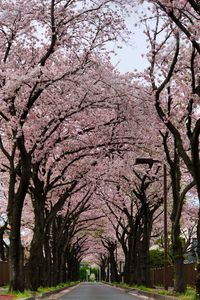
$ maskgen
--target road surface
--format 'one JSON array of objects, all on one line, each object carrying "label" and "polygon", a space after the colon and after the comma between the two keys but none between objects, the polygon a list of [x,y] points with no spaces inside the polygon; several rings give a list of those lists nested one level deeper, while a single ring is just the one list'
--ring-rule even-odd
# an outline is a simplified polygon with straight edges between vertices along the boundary
[{"label": "road surface", "polygon": [[81,283],[80,285],[67,292],[63,292],[63,295],[56,299],[63,300],[135,300],[142,299],[138,297],[133,295],[128,294],[125,292],[115,288],[99,283]]}]

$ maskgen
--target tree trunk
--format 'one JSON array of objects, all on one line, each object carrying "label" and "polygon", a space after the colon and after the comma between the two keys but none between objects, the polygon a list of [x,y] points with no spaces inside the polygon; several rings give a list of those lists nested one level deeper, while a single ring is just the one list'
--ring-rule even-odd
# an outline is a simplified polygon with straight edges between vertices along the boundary
[{"label": "tree trunk", "polygon": [[130,285],[135,283],[135,277],[136,267],[136,263],[135,258],[134,260],[131,253],[128,253],[128,257],[125,257],[124,274],[124,282]]},{"label": "tree trunk", "polygon": [[109,261],[108,261],[106,273],[106,279],[105,277],[106,282],[110,282],[109,281],[110,277],[109,279],[110,275],[110,268]]},{"label": "tree trunk", "polygon": [[23,249],[21,243],[21,235],[20,231],[21,227],[21,216],[24,199],[25,195],[21,195],[23,196],[18,198],[17,197],[13,200],[12,207],[12,215],[9,214],[10,218],[11,229],[10,232],[10,240],[9,261],[9,271],[10,285],[9,290],[12,291],[19,291],[23,292],[24,290],[24,254]]},{"label": "tree trunk", "polygon": [[43,286],[44,284],[44,260],[43,251],[44,237],[44,233],[40,230],[40,226],[36,226],[34,230],[34,235],[31,243],[30,256],[28,264],[29,272],[30,280],[29,278],[30,284],[30,289],[34,291],[36,291],[37,290],[39,286]]},{"label": "tree trunk", "polygon": [[60,274],[61,256],[61,252],[58,250],[60,250],[59,245],[54,245],[52,255],[53,253],[53,285],[56,286],[59,282],[60,284],[59,280]]},{"label": "tree trunk", "polygon": [[[9,185],[8,202],[8,206],[7,210],[9,223],[11,227],[10,232],[10,239],[9,262],[9,274],[10,282],[9,291],[24,291],[24,279],[25,281],[24,272],[24,256],[23,249],[21,243],[21,218],[24,202],[27,192],[29,184],[30,179],[31,169],[30,158],[25,149],[24,144],[23,136],[18,138],[17,143],[19,147],[21,155],[21,161],[19,161],[20,176],[17,183],[17,171],[15,168],[14,159],[14,154],[10,162],[10,172]],[[16,181],[18,186],[16,188]]]},{"label": "tree trunk", "polygon": [[152,227],[152,221],[154,213],[154,209],[150,210],[148,202],[145,196],[145,200],[143,204],[144,208],[143,221],[143,226],[142,230],[143,232],[142,236],[143,236],[141,243],[141,254],[140,252],[141,258],[141,283],[147,287],[151,287],[152,285],[151,280],[150,261],[150,255],[149,250],[150,246],[150,242]]},{"label": "tree trunk", "polygon": [[61,254],[61,258],[59,272],[59,282],[66,282],[67,280],[66,265],[66,255],[65,251],[62,251]]},{"label": "tree trunk", "polygon": [[112,252],[111,254],[110,252],[110,266],[111,278],[110,276],[111,282],[119,282],[119,278],[117,270],[117,265],[114,255],[116,255]]},{"label": "tree trunk", "polygon": [[174,263],[174,290],[177,291],[184,293],[186,289],[186,283],[185,278],[184,265],[183,263],[184,259],[185,258],[181,257],[179,259],[177,258]]},{"label": "tree trunk", "polygon": [[149,241],[145,241],[142,243],[146,244],[142,246],[141,260],[140,259],[141,265],[140,264],[141,271],[141,284],[146,286],[147,287],[152,287],[151,279],[150,264],[149,244],[148,242]]},{"label": "tree trunk", "polygon": [[[139,218],[136,217],[137,220],[136,220],[134,225],[129,233],[128,241],[128,245],[127,262],[125,263],[127,270],[128,274],[127,275],[127,282],[125,281],[127,284],[133,284],[137,283],[136,277],[136,272],[138,256],[137,255],[138,242],[140,239],[140,237]],[[125,275],[124,279],[126,277]]]},{"label": "tree trunk", "polygon": [[31,244],[30,255],[28,265],[30,278],[29,281],[31,286],[30,287],[31,290],[35,291],[37,290],[39,286],[43,286],[44,284],[44,277],[46,276],[44,273],[44,259],[43,250],[45,237],[44,230],[44,222],[45,224],[44,215],[44,205],[45,201],[39,197],[35,197],[33,202],[35,219],[34,225],[34,229],[33,238]]},{"label": "tree trunk", "polygon": [[45,235],[44,248],[44,254],[45,252],[44,259],[44,272],[45,276],[44,281],[44,286],[53,286],[53,265],[52,248],[52,242],[50,239],[50,234],[49,225],[47,229],[46,227]]},{"label": "tree trunk", "polygon": [[9,267],[10,285],[9,290],[12,291],[18,291],[23,292],[24,290],[24,278],[25,280],[24,273],[24,254],[21,242],[19,232],[21,231],[16,227],[17,228],[11,230],[10,237],[10,241],[9,262]]},{"label": "tree trunk", "polygon": [[186,291],[186,285],[185,276],[183,268],[184,266],[183,262],[184,262],[183,250],[183,246],[182,241],[180,235],[180,226],[179,224],[175,226],[174,227],[174,223],[172,223],[172,230],[171,234],[172,238],[172,252],[174,267],[174,289],[176,292],[183,293]]},{"label": "tree trunk", "polygon": [[101,276],[101,281],[106,281],[106,271],[105,266],[102,265],[100,266],[101,270],[100,268]]},{"label": "tree trunk", "polygon": [[174,268],[174,291],[181,293],[185,292],[186,288],[186,283],[184,278],[183,265],[184,258],[183,257],[183,244],[181,240],[180,220],[182,213],[183,204],[185,196],[187,189],[184,189],[181,194],[181,178],[182,176],[180,166],[180,157],[178,152],[177,143],[176,139],[174,139],[174,153],[172,159],[172,153],[170,153],[167,143],[167,139],[168,135],[164,135],[163,138],[163,143],[168,163],[170,167],[170,172],[172,188],[173,200],[172,210],[170,218],[172,226],[171,233],[172,253]]}]

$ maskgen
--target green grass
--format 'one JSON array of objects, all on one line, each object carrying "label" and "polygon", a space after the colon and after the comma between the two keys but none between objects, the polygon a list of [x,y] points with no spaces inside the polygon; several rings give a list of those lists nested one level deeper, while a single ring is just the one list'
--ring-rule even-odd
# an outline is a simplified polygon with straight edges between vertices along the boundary
[{"label": "green grass", "polygon": [[13,295],[14,297],[13,299],[27,298],[32,296],[32,292],[27,290],[23,291],[25,292],[13,292],[5,291],[0,294],[7,295]]},{"label": "green grass", "polygon": [[136,285],[132,288],[134,288],[144,291],[152,292],[153,290],[153,289],[146,287],[143,285]]},{"label": "green grass", "polygon": [[18,299],[23,298],[27,298],[32,296],[32,293],[30,291],[26,291],[26,289],[23,293],[21,292],[14,292],[11,294],[15,296],[14,300],[15,298]]},{"label": "green grass", "polygon": [[[65,288],[78,284],[80,282],[65,282],[67,283],[62,283],[56,286],[52,287],[40,287],[37,292],[34,292],[34,295],[39,296],[41,294],[53,291],[56,291],[60,289]],[[13,300],[18,299],[31,297],[33,294],[33,292],[29,290],[25,290],[22,294],[22,292],[9,292],[8,289],[9,287],[7,286],[2,287],[6,289],[5,290],[4,292],[3,290],[1,294],[8,295],[12,295],[14,296]]]},{"label": "green grass", "polygon": [[196,300],[195,289],[190,287],[188,287],[186,293],[182,294],[176,293],[176,294],[179,299],[186,300]]},{"label": "green grass", "polygon": [[[117,286],[123,288],[125,288],[129,289],[130,287],[128,284],[124,283],[120,282],[122,283],[113,282],[112,285]],[[103,283],[108,283],[106,282],[105,282]]]},{"label": "green grass", "polygon": [[157,289],[149,288],[148,288],[142,285],[130,285],[123,283],[112,283],[112,285],[123,288],[136,289],[143,291],[145,291],[157,294],[164,295],[172,296],[177,297],[177,300],[179,299],[184,300],[196,300],[195,289],[191,287],[188,287],[186,293],[176,293],[172,291],[168,291],[161,288],[155,288]]},{"label": "green grass", "polygon": [[65,282],[67,283],[62,283],[56,286],[52,287],[39,287],[38,290],[39,293],[45,293],[47,292],[59,290],[59,289],[72,286],[77,284],[80,282]]}]

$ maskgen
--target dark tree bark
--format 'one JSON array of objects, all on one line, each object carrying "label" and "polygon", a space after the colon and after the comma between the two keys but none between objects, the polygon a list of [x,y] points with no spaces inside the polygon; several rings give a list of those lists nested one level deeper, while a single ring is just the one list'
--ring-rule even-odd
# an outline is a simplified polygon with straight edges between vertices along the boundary
[{"label": "dark tree bark", "polygon": [[[22,136],[17,141],[21,154],[21,159],[16,169],[14,165],[14,157],[10,159],[10,179],[9,186],[8,209],[8,215],[9,223],[11,227],[10,232],[10,239],[9,262],[9,266],[10,288],[9,286],[10,291],[18,290],[20,291],[24,291],[24,257],[23,248],[21,244],[21,219],[22,211],[26,194],[28,189],[30,177],[30,158],[26,151],[24,147],[24,141]],[[19,181],[17,191],[15,191],[16,185],[17,180]],[[20,177],[17,179],[17,174],[20,169]]]},{"label": "dark tree bark", "polygon": [[[136,284],[141,283],[147,286],[151,286],[150,275],[150,265],[149,250],[153,219],[155,219],[155,213],[164,200],[159,198],[156,192],[149,200],[147,195],[149,186],[154,183],[155,179],[153,176],[140,176],[137,172],[133,171],[138,179],[138,184],[132,190],[132,195],[130,201],[130,206],[129,208],[125,206],[122,207],[110,201],[105,201],[110,211],[117,221],[117,225],[113,224],[112,219],[111,222],[115,228],[117,238],[122,247],[125,257],[124,274],[123,274],[125,283],[132,284]],[[124,217],[120,219],[115,211],[117,208]],[[127,182],[128,178],[124,177]],[[114,210],[112,207],[113,204]]]},{"label": "dark tree bark", "polygon": [[116,255],[116,250],[117,246],[116,241],[109,239],[105,238],[101,240],[104,247],[107,249],[108,253],[108,257],[109,275],[110,278],[109,278],[111,282],[119,282],[119,277],[117,268]]},{"label": "dark tree bark", "polygon": [[100,255],[100,267],[101,271],[100,269],[101,275],[101,279],[102,281],[106,281],[106,267],[108,264],[108,257],[105,255]]},{"label": "dark tree bark", "polygon": [[45,240],[44,223],[45,223],[44,214],[44,200],[43,202],[41,198],[40,200],[42,201],[35,201],[33,202],[35,207],[36,207],[37,204],[37,208],[34,208],[35,210],[35,223],[32,242],[31,241],[30,255],[28,264],[30,279],[30,289],[36,292],[39,286],[43,286],[44,282],[44,261],[43,248]]},{"label": "dark tree bark", "polygon": [[185,292],[186,288],[186,283],[184,274],[183,270],[184,252],[184,246],[181,237],[180,220],[183,206],[184,198],[185,194],[181,196],[181,181],[180,158],[178,154],[176,143],[176,140],[174,140],[174,148],[173,159],[168,148],[167,142],[168,134],[163,135],[163,143],[167,159],[170,169],[171,182],[172,186],[173,201],[171,217],[170,217],[172,224],[171,235],[172,251],[172,255],[174,266],[174,287],[175,291],[181,293]]}]

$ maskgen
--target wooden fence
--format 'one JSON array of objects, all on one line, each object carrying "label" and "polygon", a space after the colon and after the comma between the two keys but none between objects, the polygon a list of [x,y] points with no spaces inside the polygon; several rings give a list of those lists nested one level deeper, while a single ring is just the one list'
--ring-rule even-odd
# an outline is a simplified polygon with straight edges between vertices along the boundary
[{"label": "wooden fence", "polygon": [[[195,268],[195,264],[185,264],[184,267],[184,272],[185,278],[187,285],[194,286],[195,284],[196,272]],[[151,276],[152,284],[155,286],[163,286],[164,280],[164,272],[163,268],[159,268],[155,269],[152,269],[151,272]],[[172,286],[174,285],[173,280],[173,266],[169,266],[167,270],[167,279],[166,277],[167,284],[168,286]]]},{"label": "wooden fence", "polygon": [[6,262],[0,261],[0,286],[7,284],[8,284],[9,280],[9,273],[8,262]]}]

